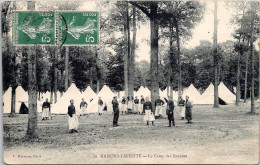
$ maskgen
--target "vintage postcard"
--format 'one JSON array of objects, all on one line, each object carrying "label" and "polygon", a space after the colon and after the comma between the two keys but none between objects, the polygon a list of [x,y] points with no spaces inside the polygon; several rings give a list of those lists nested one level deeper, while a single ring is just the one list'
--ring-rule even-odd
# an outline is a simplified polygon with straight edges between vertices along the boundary
[{"label": "vintage postcard", "polygon": [[259,103],[260,85],[259,31],[260,24],[259,1],[234,1],[214,0],[189,1],[185,0],[167,1],[158,0],[152,1],[87,0],[73,1],[36,1],[1,1],[1,30],[2,88],[3,154],[3,163],[8,164],[259,164]]}]

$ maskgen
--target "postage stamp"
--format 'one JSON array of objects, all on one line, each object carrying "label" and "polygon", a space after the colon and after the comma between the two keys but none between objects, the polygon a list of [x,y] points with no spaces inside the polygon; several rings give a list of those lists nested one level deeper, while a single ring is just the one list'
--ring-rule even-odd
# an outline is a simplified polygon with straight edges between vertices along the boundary
[{"label": "postage stamp", "polygon": [[95,45],[99,43],[99,13],[97,12],[73,12],[63,11],[61,12],[57,12],[57,23],[57,41],[58,45],[84,45],[86,44],[91,45]]},{"label": "postage stamp", "polygon": [[46,11],[29,12],[23,11],[16,11],[14,14],[14,27],[13,25],[14,31],[14,36],[13,40],[15,45],[35,45],[39,44],[43,45],[54,45],[55,43],[55,13],[51,11],[46,12]]}]

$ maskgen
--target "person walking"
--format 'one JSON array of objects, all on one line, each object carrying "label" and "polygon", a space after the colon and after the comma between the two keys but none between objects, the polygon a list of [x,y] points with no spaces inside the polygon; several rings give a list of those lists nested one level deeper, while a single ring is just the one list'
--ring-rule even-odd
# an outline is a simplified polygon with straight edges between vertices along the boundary
[{"label": "person walking", "polygon": [[147,123],[147,127],[149,124],[149,122],[152,122],[152,125],[155,126],[154,123],[155,118],[154,117],[154,113],[152,107],[152,103],[150,102],[148,97],[147,96],[143,105],[144,122],[145,120]]},{"label": "person walking", "polygon": [[114,96],[112,101],[113,111],[114,116],[113,119],[113,127],[115,127],[119,126],[118,123],[119,114],[119,110],[118,106],[119,104],[117,100],[117,96]]},{"label": "person walking", "polygon": [[69,130],[70,130],[69,133],[78,133],[77,128],[78,130],[78,119],[76,114],[76,110],[74,105],[74,101],[72,98],[70,101],[70,105],[68,107],[68,116]]},{"label": "person walking", "polygon": [[192,109],[193,105],[192,104],[189,100],[189,96],[186,96],[185,109],[185,116],[188,122],[186,123],[191,124],[192,124],[192,120],[191,122],[192,118]]},{"label": "person walking", "polygon": [[180,110],[179,113],[181,116],[181,120],[184,120],[185,116],[185,108],[184,107],[185,101],[182,97],[181,95],[178,103],[178,105]]}]

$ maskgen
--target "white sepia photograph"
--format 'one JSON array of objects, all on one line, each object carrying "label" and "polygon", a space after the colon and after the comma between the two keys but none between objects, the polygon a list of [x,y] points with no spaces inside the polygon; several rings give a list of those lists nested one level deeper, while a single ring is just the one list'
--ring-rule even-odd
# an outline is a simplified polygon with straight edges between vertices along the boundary
[{"label": "white sepia photograph", "polygon": [[1,1],[1,61],[2,131],[2,164],[259,164],[259,131],[260,87],[260,2],[256,0],[167,0],[96,0],[42,0]]}]

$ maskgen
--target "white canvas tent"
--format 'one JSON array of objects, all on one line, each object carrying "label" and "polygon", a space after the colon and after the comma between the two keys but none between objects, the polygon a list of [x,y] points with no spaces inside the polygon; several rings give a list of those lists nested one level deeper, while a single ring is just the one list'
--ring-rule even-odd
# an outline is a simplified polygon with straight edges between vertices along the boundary
[{"label": "white canvas tent", "polygon": [[197,104],[197,100],[199,100],[201,96],[201,95],[198,91],[194,86],[192,83],[185,91],[182,95],[184,100],[186,96],[189,96],[189,100],[194,104]]},{"label": "white canvas tent", "polygon": [[3,98],[3,113],[10,113],[11,111],[11,99],[12,91],[12,87],[9,87],[7,91],[4,93]]},{"label": "white canvas tent", "polygon": [[[226,104],[231,104],[235,102],[235,96],[232,92],[231,93],[228,89],[223,83],[220,83],[218,87],[219,94],[219,98]],[[198,104],[214,104],[214,87],[212,83],[211,83],[202,95],[196,102]]]},{"label": "white canvas tent", "polygon": [[94,113],[98,112],[98,97],[95,92],[94,92],[90,86],[88,86],[86,90],[82,93],[82,98],[84,98],[84,99],[87,103],[88,104],[86,112],[87,110],[87,113]]},{"label": "white canvas tent", "polygon": [[16,113],[19,113],[20,107],[22,102],[24,102],[27,107],[28,107],[28,97],[29,97],[27,92],[19,85],[16,89],[15,92],[16,90],[16,94],[15,109]]},{"label": "white canvas tent", "polygon": [[107,111],[113,111],[112,106],[112,101],[114,96],[116,96],[111,90],[108,86],[104,85],[98,94],[98,97],[102,97],[100,98],[104,101],[102,102],[107,105]]},{"label": "white canvas tent", "polygon": [[219,97],[227,103],[230,104],[235,103],[236,99],[235,93],[234,95],[226,86],[225,86],[223,82],[221,82],[218,87],[219,93]]},{"label": "white canvas tent", "polygon": [[80,103],[82,98],[82,94],[81,93],[78,89],[74,83],[72,83],[70,87],[68,89],[63,95],[57,102],[57,103],[52,106],[52,113],[57,114],[66,114],[68,111],[68,107],[70,104],[70,100],[73,99],[74,101],[74,105],[76,109],[76,113],[78,113],[79,115],[80,109]]}]

